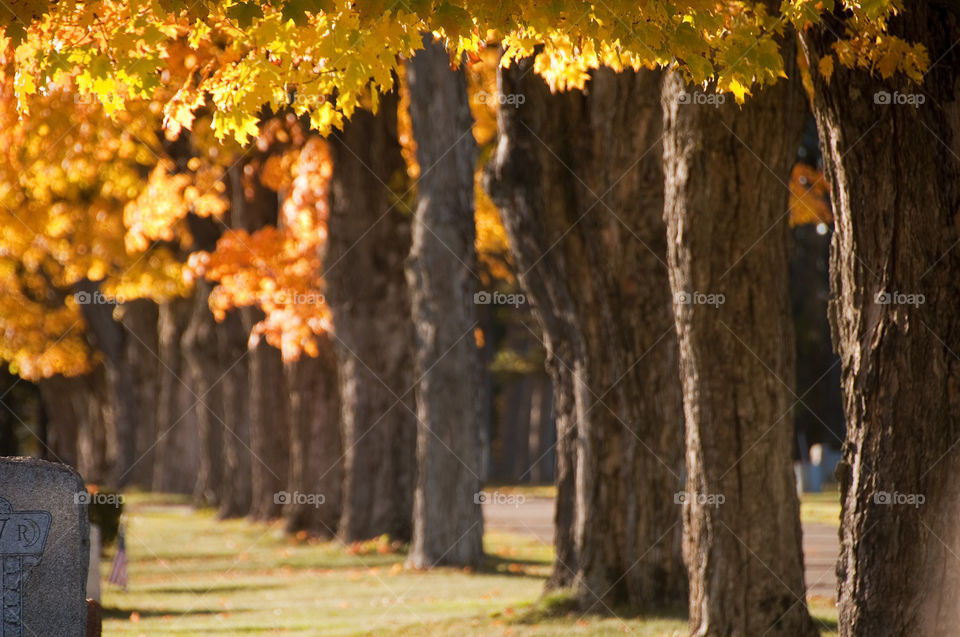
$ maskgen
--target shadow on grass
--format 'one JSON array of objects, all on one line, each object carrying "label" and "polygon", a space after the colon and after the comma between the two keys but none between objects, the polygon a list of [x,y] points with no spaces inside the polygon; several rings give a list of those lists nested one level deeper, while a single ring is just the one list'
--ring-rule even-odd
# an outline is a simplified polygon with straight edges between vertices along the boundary
[{"label": "shadow on grass", "polygon": [[838,633],[838,619],[825,617],[814,614],[813,616],[813,620],[816,627],[820,632]]},{"label": "shadow on grass", "polygon": [[232,584],[204,586],[176,586],[153,588],[142,588],[137,591],[144,594],[185,594],[198,595],[218,593],[237,593],[279,588],[281,584],[277,584],[258,582],[254,582],[249,584]]},{"label": "shadow on grass", "polygon": [[[220,552],[209,551],[205,552],[190,552],[176,553],[172,552],[161,554],[157,554],[138,560],[140,564],[151,565],[159,564],[163,562],[204,562],[219,561],[224,562],[233,563],[238,561],[236,551],[225,550]],[[115,550],[110,550],[105,553],[105,557],[113,558],[115,554]]]},{"label": "shadow on grass", "polygon": [[657,619],[687,621],[688,617],[687,608],[678,606],[651,611],[625,605],[620,605],[610,608],[598,603],[587,609],[582,608],[573,591],[563,590],[545,593],[534,603],[509,621],[518,624],[537,624],[551,620],[575,620],[584,616],[599,617],[617,617],[623,619],[636,619],[653,620]]},{"label": "shadow on grass", "polygon": [[[542,560],[505,558],[495,555],[486,555],[482,564],[476,569],[475,573],[493,575],[544,579],[544,575],[526,572],[526,567],[541,568],[549,568],[550,564]],[[515,568],[520,566],[519,571]],[[515,570],[511,570],[512,566]]]},{"label": "shadow on grass", "polygon": [[132,613],[136,612],[141,619],[186,616],[212,616],[217,615],[223,612],[222,610],[212,609],[191,609],[187,612],[176,609],[141,609],[131,608],[123,609],[112,607],[104,607],[101,612],[101,616],[103,620],[129,620]]}]

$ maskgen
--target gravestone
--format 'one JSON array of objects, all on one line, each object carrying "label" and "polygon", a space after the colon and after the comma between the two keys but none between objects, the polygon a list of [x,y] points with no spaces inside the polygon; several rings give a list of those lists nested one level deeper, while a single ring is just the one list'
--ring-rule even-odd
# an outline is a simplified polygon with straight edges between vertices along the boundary
[{"label": "gravestone", "polygon": [[31,458],[0,457],[0,591],[2,595],[2,614],[0,618],[0,637],[86,637],[87,608],[85,591],[89,558],[89,531],[86,491],[82,478],[71,467]]},{"label": "gravestone", "polygon": [[815,444],[810,447],[809,454],[809,461],[803,464],[803,487],[807,492],[816,493],[822,492],[824,482],[833,482],[836,467],[842,458],[842,452],[825,444]]}]

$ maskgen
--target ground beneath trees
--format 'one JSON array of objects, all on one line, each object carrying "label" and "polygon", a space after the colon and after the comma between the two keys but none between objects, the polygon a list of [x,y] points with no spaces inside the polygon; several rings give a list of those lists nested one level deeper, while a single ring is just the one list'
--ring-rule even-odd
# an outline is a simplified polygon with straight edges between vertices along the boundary
[{"label": "ground beneath trees", "polygon": [[[803,546],[805,562],[805,578],[809,595],[829,599],[835,599],[836,589],[835,569],[840,547],[837,530],[839,515],[838,495],[836,491],[818,494],[806,494],[802,506],[803,532]],[[549,546],[553,537],[553,495],[551,491],[508,487],[500,491],[491,489],[488,493],[497,494],[483,507],[486,529],[533,537]]]},{"label": "ground beneath trees", "polygon": [[[442,568],[427,574],[403,569],[404,555],[388,543],[375,541],[352,546],[287,537],[281,531],[281,524],[252,524],[242,520],[217,521],[211,511],[193,511],[182,499],[152,495],[133,495],[127,501],[127,545],[130,583],[129,592],[104,584],[104,635],[144,636],[309,635],[610,635],[627,633],[649,637],[685,635],[684,617],[598,617],[566,611],[558,603],[536,606],[552,556],[549,537],[550,501],[531,492],[523,506],[490,505],[484,510],[489,523],[484,545],[491,559],[476,572]],[[829,599],[814,595],[812,605],[826,636],[835,630],[835,612]],[[519,519],[503,507],[525,510],[524,528],[513,529]],[[830,515],[828,506],[822,511],[804,511],[806,517]],[[111,553],[102,565],[104,579],[109,572]]]}]

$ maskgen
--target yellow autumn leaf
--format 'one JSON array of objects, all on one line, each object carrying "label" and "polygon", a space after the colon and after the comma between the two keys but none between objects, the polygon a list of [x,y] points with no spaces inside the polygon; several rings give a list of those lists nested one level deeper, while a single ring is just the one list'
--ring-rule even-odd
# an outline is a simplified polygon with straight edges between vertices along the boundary
[{"label": "yellow autumn leaf", "polygon": [[834,68],[834,62],[832,54],[820,59],[818,63],[818,70],[823,77],[825,82],[829,85],[830,83]]},{"label": "yellow autumn leaf", "polygon": [[728,92],[733,94],[737,103],[742,105],[745,101],[745,96],[750,94],[749,88],[737,80],[732,78],[720,81],[719,87],[722,92]]}]

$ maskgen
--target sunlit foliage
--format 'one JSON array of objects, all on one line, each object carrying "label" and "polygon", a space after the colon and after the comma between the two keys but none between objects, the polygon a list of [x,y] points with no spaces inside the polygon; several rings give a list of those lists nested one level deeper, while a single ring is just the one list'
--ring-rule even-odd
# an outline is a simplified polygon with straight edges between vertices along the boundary
[{"label": "sunlit foliage", "polygon": [[[196,63],[179,83],[176,96],[165,105],[168,127],[190,127],[199,108],[211,108],[215,132],[244,142],[254,136],[263,106],[277,112],[289,106],[323,134],[338,126],[371,94],[375,106],[377,95],[393,87],[400,56],[410,57],[422,44],[421,32],[435,32],[446,40],[454,63],[465,53],[476,54],[491,40],[505,46],[504,62],[531,54],[541,46],[535,67],[555,89],[583,87],[590,70],[604,64],[615,68],[676,67],[697,85],[711,82],[741,102],[755,85],[774,82],[784,74],[778,40],[788,26],[804,29],[835,9],[833,0],[786,0],[772,13],[765,3],[712,0],[590,3],[576,0],[514,3],[417,0],[391,4],[381,0],[299,0],[245,1],[101,0],[83,3],[72,1],[55,3],[43,19],[29,22],[39,11],[26,4],[22,15],[6,15],[12,45],[17,43],[18,89],[22,109],[30,106],[25,98],[60,74],[77,72],[80,89],[97,94],[111,112],[123,101],[148,95],[168,71],[175,44],[185,39],[197,54]],[[820,70],[828,75],[834,63],[864,68],[886,77],[898,71],[918,81],[929,61],[923,48],[886,33],[888,18],[903,9],[901,0],[843,1],[847,14],[842,37]],[[52,40],[42,39],[41,32],[52,33]]]}]

